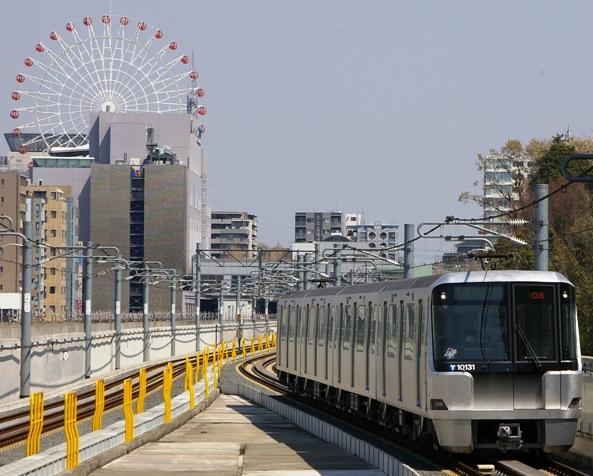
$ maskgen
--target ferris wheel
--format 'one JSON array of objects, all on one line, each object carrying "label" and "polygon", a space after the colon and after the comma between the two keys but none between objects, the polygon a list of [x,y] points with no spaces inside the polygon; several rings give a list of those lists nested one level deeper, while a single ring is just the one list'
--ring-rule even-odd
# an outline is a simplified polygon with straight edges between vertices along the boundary
[{"label": "ferris wheel", "polygon": [[[143,21],[133,21],[123,15],[118,20],[109,15],[103,15],[96,30],[91,17],[85,17],[78,23],[68,22],[63,33],[52,31],[47,42],[37,44],[33,55],[24,59],[24,70],[16,76],[17,87],[12,94],[14,105],[10,115],[19,124],[12,132],[13,138],[20,142],[19,151],[23,154],[30,152],[50,152],[59,148],[88,148],[88,114],[95,112],[129,113],[144,112],[171,113],[190,113],[196,118],[206,113],[206,108],[197,102],[205,94],[198,84],[198,75],[189,56],[179,53],[177,43],[166,39],[162,31],[152,27]],[[200,136],[205,130],[198,120],[193,130]]]}]

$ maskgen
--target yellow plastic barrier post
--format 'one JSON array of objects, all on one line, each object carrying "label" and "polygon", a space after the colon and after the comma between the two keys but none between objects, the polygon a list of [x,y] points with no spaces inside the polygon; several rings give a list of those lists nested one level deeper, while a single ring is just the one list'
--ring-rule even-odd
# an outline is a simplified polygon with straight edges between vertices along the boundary
[{"label": "yellow plastic barrier post", "polygon": [[102,429],[102,419],[105,403],[105,383],[103,379],[97,379],[95,386],[95,410],[92,421],[92,431],[96,431]]},{"label": "yellow plastic barrier post", "polygon": [[164,416],[164,422],[168,424],[171,420],[171,398],[172,376],[172,369],[171,364],[163,371],[163,394],[165,407]]},{"label": "yellow plastic barrier post", "polygon": [[263,338],[260,334],[258,337],[258,343],[260,355],[263,355],[264,351],[263,344]]},{"label": "yellow plastic barrier post", "polygon": [[213,363],[213,367],[212,369],[213,371],[213,388],[216,389],[218,384],[218,366]]},{"label": "yellow plastic barrier post", "polygon": [[144,406],[147,387],[147,382],[146,369],[139,369],[139,389],[136,407],[136,414],[144,413]]},{"label": "yellow plastic barrier post", "polygon": [[193,373],[193,367],[190,361],[189,357],[186,357],[186,380],[190,395],[189,406],[190,409],[193,409],[195,405],[194,396]]},{"label": "yellow plastic barrier post", "polygon": [[212,353],[212,365],[213,371],[217,365],[217,361],[218,345],[216,344]]},{"label": "yellow plastic barrier post", "polygon": [[242,338],[242,343],[241,347],[243,359],[244,361],[247,359],[247,355],[246,342],[245,338]]},{"label": "yellow plastic barrier post", "polygon": [[77,396],[75,392],[65,393],[64,422],[64,428],[66,439],[67,448],[66,453],[66,469],[69,470],[77,467],[79,463],[79,434],[77,424]]},{"label": "yellow plastic barrier post", "polygon": [[225,341],[224,343],[225,359],[225,365],[228,365],[229,357],[228,344],[229,343]]},{"label": "yellow plastic barrier post", "polygon": [[196,352],[196,367],[195,378],[194,383],[197,383],[199,380],[200,362],[200,356],[199,352]]},{"label": "yellow plastic barrier post", "polygon": [[255,338],[253,335],[251,338],[251,356],[254,357],[255,355]]},{"label": "yellow plastic barrier post", "polygon": [[126,379],[123,386],[124,392],[124,396],[123,409],[125,420],[125,443],[131,442],[134,438],[134,416],[132,406],[133,397],[132,386],[132,379]]},{"label": "yellow plastic barrier post", "polygon": [[236,350],[237,344],[236,339],[233,339],[232,342],[232,352],[233,362],[236,362],[237,360],[237,355]]},{"label": "yellow plastic barrier post", "polygon": [[268,333],[266,333],[265,336],[265,347],[267,351],[268,355],[270,352],[270,337]]},{"label": "yellow plastic barrier post", "polygon": [[276,351],[277,347],[277,336],[275,332],[272,336],[273,347]]},{"label": "yellow plastic barrier post", "polygon": [[44,413],[44,401],[42,392],[32,393],[30,397],[30,425],[26,445],[26,456],[30,456],[39,453],[40,449],[40,443],[44,420],[43,421]]},{"label": "yellow plastic barrier post", "polygon": [[209,346],[207,346],[203,349],[202,354],[202,376],[203,378],[207,378],[207,374],[209,362]]}]

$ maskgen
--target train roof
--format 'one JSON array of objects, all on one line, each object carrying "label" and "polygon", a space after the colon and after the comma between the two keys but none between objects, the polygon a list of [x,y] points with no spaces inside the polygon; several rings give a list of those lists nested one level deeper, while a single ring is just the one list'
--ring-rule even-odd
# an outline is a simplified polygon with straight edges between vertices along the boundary
[{"label": "train roof", "polygon": [[415,278],[386,281],[364,284],[320,288],[290,292],[283,296],[282,299],[289,298],[325,296],[339,295],[355,293],[367,293],[408,289],[414,289],[431,288],[437,285],[449,283],[471,283],[494,282],[561,282],[571,284],[561,273],[542,271],[503,270],[497,271],[475,271],[439,274]]}]

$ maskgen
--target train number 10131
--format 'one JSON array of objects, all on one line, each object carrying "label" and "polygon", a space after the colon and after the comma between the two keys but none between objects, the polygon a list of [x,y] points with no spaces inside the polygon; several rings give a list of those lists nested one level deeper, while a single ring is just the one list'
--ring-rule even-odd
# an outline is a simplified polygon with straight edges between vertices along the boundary
[{"label": "train number 10131", "polygon": [[450,365],[450,370],[453,371],[475,371],[475,364],[454,364]]}]

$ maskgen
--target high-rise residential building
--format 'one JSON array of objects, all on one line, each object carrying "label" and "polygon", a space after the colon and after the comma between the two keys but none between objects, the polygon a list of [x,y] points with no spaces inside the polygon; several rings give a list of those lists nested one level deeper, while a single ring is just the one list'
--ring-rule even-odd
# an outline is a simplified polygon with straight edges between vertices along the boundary
[{"label": "high-rise residential building", "polygon": [[76,234],[77,222],[76,218],[74,200],[71,195],[71,186],[55,186],[32,184],[27,187],[28,207],[33,227],[33,239],[37,242],[41,241],[45,245],[34,248],[34,263],[38,270],[38,274],[33,283],[32,301],[43,313],[43,318],[47,320],[62,320],[71,318],[78,310],[78,302],[71,298],[77,295],[78,284],[78,254],[69,254],[65,257],[60,258],[71,244]]},{"label": "high-rise residential building", "polygon": [[295,243],[307,243],[323,241],[333,235],[339,235],[343,234],[342,219],[342,212],[295,212]]},{"label": "high-rise residential building", "polygon": [[484,163],[483,206],[484,218],[488,218],[513,210],[513,202],[519,199],[517,185],[531,178],[532,173],[530,160],[525,153],[524,156],[510,157],[503,155],[490,155],[485,158]]},{"label": "high-rise residential building", "polygon": [[[1,320],[17,319],[21,305],[22,273],[22,239],[14,236],[0,234],[0,308],[2,309]],[[27,180],[25,175],[18,173],[0,173],[0,226],[5,229],[12,225],[12,232],[23,233],[22,224],[26,219],[26,192]]]},{"label": "high-rise residential building", "polygon": [[220,258],[224,258],[230,252],[234,251],[239,252],[242,257],[253,257],[257,256],[258,244],[258,225],[256,215],[250,214],[246,212],[233,212],[213,211],[211,215],[211,253],[213,257]]}]

